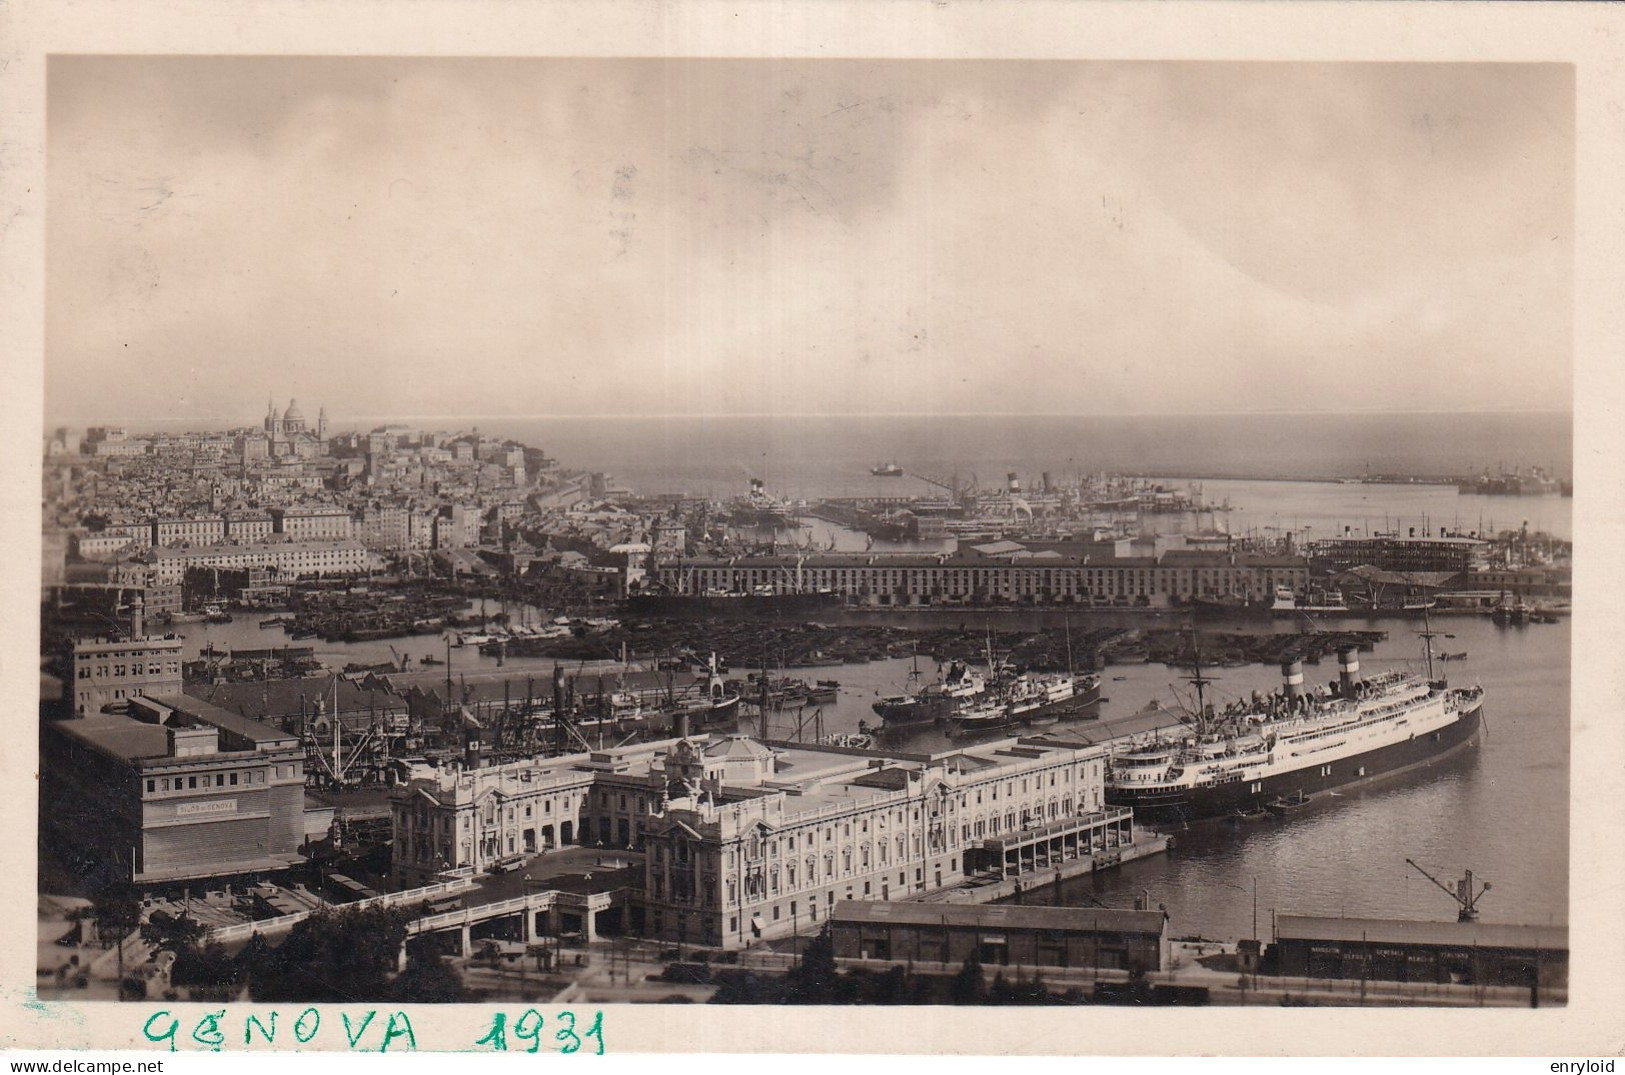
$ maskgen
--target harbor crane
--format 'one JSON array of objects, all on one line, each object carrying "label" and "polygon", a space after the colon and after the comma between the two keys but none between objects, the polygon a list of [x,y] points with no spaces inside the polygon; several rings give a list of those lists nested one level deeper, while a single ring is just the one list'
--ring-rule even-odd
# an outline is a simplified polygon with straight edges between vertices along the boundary
[{"label": "harbor crane", "polygon": [[1456,882],[1454,889],[1440,881],[1414,861],[1408,858],[1405,861],[1438,887],[1452,897],[1458,904],[1458,922],[1471,922],[1476,920],[1478,915],[1477,900],[1491,889],[1490,883],[1483,883],[1482,887],[1475,895],[1472,871],[1467,869],[1464,878]]},{"label": "harbor crane", "polygon": [[938,477],[914,472],[908,472],[910,476],[949,493],[950,497],[957,500],[959,495],[958,480],[958,475],[956,474],[946,481]]}]

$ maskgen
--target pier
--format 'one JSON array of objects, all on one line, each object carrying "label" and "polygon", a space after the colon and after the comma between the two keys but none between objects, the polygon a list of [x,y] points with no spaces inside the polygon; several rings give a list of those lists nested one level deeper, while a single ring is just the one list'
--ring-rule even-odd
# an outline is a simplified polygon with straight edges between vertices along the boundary
[{"label": "pier", "polygon": [[960,903],[987,903],[1019,895],[1030,890],[1166,851],[1173,841],[1170,836],[1150,830],[1134,831],[1132,809],[1110,808],[989,839],[967,851],[968,866],[973,872],[959,884],[912,897],[915,902]]}]

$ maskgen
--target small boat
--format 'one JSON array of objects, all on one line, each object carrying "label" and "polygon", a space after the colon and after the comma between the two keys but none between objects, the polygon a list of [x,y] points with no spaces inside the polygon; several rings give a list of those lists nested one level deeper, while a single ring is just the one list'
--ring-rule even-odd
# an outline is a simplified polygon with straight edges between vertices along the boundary
[{"label": "small boat", "polygon": [[1238,807],[1227,816],[1230,821],[1237,823],[1250,823],[1264,820],[1273,815],[1264,805],[1255,804],[1246,808]]},{"label": "small boat", "polygon": [[427,666],[440,665],[445,663],[442,659],[427,654],[420,657],[420,664]]},{"label": "small boat", "polygon": [[1285,815],[1296,811],[1310,804],[1312,799],[1300,790],[1291,796],[1278,796],[1265,804],[1267,810],[1278,815]]}]

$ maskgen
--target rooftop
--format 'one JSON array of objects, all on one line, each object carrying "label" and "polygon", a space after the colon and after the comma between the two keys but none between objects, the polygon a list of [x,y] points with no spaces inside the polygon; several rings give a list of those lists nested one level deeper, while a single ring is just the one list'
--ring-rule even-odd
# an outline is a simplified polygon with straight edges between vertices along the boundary
[{"label": "rooftop", "polygon": [[79,741],[101,754],[125,760],[166,756],[168,752],[168,732],[164,726],[149,724],[119,714],[94,714],[81,719],[49,722],[46,726],[57,733]]},{"label": "rooftop", "polygon": [[216,728],[244,741],[257,750],[297,745],[298,736],[203,701],[184,695],[167,695],[149,699],[193,720]]},{"label": "rooftop", "polygon": [[833,915],[835,922],[929,926],[955,926],[988,929],[1031,929],[1053,931],[1099,931],[1122,933],[1162,934],[1167,920],[1161,912],[1108,909],[1012,905],[986,905],[845,900],[836,903]]},{"label": "rooftop", "polygon": [[1450,922],[1279,915],[1276,921],[1276,935],[1279,940],[1317,940],[1381,944],[1420,945],[1554,951],[1568,951],[1568,927],[1475,922]]}]

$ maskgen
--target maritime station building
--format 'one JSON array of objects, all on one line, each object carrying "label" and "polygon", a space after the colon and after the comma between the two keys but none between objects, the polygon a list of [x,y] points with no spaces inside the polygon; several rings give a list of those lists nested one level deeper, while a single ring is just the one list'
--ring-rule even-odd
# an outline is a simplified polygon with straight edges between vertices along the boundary
[{"label": "maritime station building", "polygon": [[[446,872],[502,871],[531,852],[574,842],[643,852],[642,885],[627,895],[633,932],[665,941],[732,948],[822,928],[844,901],[900,901],[947,889],[988,868],[990,854],[1000,857],[999,874],[1037,865],[1038,845],[1046,856],[1110,856],[1135,841],[1132,813],[1104,804],[1104,748],[1091,744],[1039,738],[1005,740],[937,754],[914,754],[758,740],[744,735],[685,737],[605,751],[471,769],[421,772],[392,794],[395,879],[404,884],[428,882]],[[1016,848],[1005,866],[1003,847]]]}]

